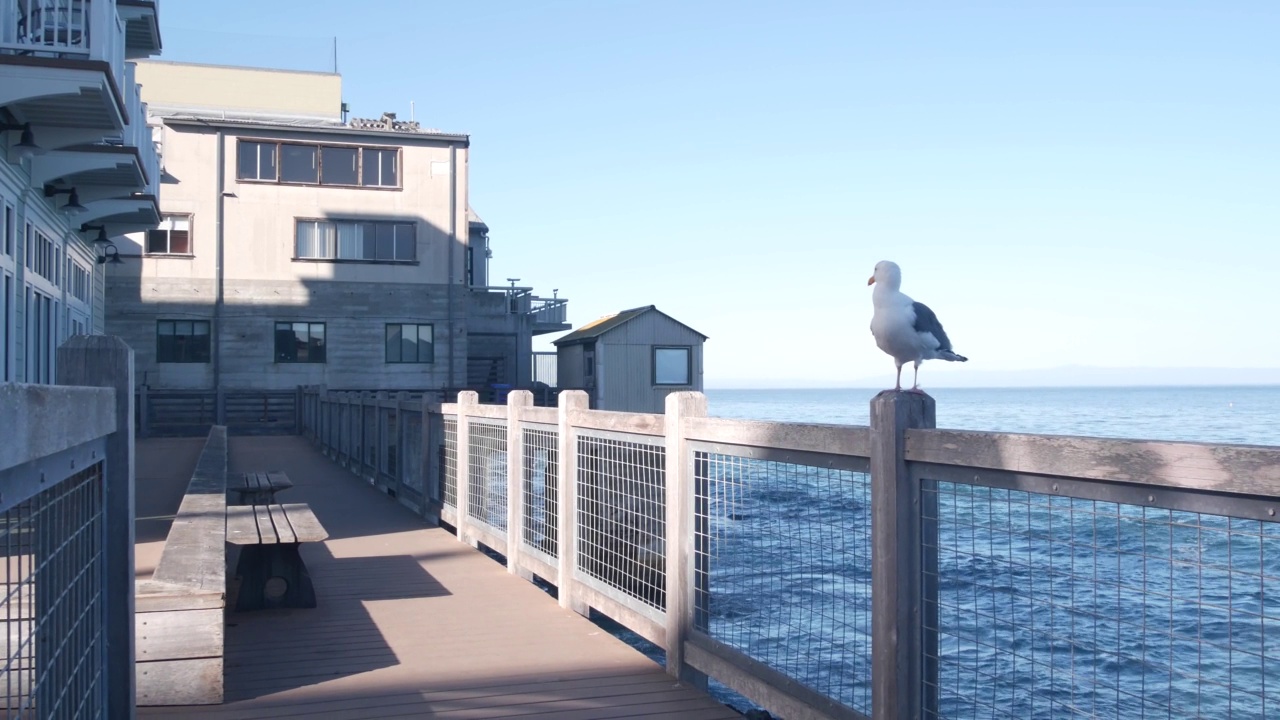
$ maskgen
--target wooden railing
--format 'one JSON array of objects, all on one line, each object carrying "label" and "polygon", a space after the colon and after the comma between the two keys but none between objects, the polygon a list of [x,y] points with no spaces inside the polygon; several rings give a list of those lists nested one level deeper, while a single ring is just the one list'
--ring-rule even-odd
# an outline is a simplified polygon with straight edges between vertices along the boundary
[{"label": "wooden railing", "polygon": [[[1280,646],[1264,641],[1280,624],[1280,448],[963,432],[934,429],[934,400],[921,394],[884,392],[872,401],[870,427],[761,422],[707,417],[705,398],[693,392],[670,395],[665,415],[591,411],[581,391],[564,391],[558,408],[534,408],[527,393],[512,391],[505,406],[479,405],[471,392],[442,405],[304,391],[303,431],[334,457],[420,512],[453,526],[460,540],[502,553],[511,572],[553,584],[562,606],[605,614],[663,650],[669,673],[695,685],[713,678],[781,717],[908,718],[984,714],[1049,717],[1085,708],[1095,716],[1124,717],[1196,707],[1213,716],[1261,716],[1280,701],[1279,685],[1262,680],[1280,666]],[[385,411],[418,418],[413,427],[373,419]],[[369,460],[389,453],[398,459],[395,473]]]}]

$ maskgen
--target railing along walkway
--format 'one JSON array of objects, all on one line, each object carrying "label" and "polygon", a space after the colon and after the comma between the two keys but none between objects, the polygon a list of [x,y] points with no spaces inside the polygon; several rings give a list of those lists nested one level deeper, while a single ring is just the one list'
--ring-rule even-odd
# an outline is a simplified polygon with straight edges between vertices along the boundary
[{"label": "railing along walkway", "polygon": [[320,600],[317,609],[229,613],[226,637],[226,703],[219,706],[138,709],[140,717],[281,718],[371,718],[406,717],[477,718],[739,718],[738,713],[691,687],[676,684],[659,666],[480,553],[460,543],[448,531],[427,526],[420,518],[326,459],[299,436],[231,438],[230,471],[283,469],[296,484],[287,500],[309,504],[330,534],[328,541],[301,546]]}]

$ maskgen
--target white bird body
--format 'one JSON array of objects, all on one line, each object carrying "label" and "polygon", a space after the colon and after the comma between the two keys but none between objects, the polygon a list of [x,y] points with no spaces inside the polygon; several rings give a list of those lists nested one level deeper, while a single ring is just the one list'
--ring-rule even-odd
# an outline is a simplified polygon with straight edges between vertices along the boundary
[{"label": "white bird body", "polygon": [[900,291],[901,270],[894,262],[882,261],[876,265],[875,272],[867,284],[876,284],[872,298],[874,311],[871,323],[871,331],[879,348],[894,359],[898,372],[895,390],[901,389],[901,368],[908,362],[914,363],[916,382],[912,389],[918,390],[918,368],[923,360],[938,359],[963,362],[968,359],[952,351],[950,341],[933,311]]}]

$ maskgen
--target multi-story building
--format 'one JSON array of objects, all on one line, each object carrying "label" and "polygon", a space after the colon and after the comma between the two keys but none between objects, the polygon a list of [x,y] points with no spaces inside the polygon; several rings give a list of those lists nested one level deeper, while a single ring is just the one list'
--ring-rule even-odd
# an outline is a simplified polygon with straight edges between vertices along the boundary
[{"label": "multi-story building", "polygon": [[0,283],[0,381],[50,383],[55,375],[55,348],[69,335],[104,331],[104,263],[116,253],[112,238],[157,226],[160,167],[135,76],[135,60],[161,51],[157,0],[0,0]]},{"label": "multi-story building", "polygon": [[336,389],[442,389],[495,384],[528,385],[533,334],[565,330],[565,301],[536,299],[527,287],[488,287],[488,227],[468,208],[468,135],[423,128],[388,114],[376,120],[347,120],[338,74],[148,62],[137,68],[161,154],[163,185],[160,226],[118,244],[123,263],[110,265],[107,332],[121,336],[135,349],[137,377],[150,389],[214,391],[283,390],[316,383]]}]

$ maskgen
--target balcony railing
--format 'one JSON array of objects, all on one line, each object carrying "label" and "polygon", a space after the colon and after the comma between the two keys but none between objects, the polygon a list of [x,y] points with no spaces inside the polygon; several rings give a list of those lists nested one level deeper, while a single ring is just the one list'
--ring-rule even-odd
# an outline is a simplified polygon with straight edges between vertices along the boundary
[{"label": "balcony railing", "polygon": [[567,322],[567,298],[541,298],[533,295],[533,289],[529,287],[507,286],[481,286],[471,288],[474,292],[502,293],[506,295],[507,314],[518,315],[531,315],[535,324],[562,324]]},{"label": "balcony railing", "polygon": [[0,53],[40,57],[76,58],[109,62],[116,80],[121,79],[125,56],[125,25],[118,15],[115,0],[0,0]]}]

